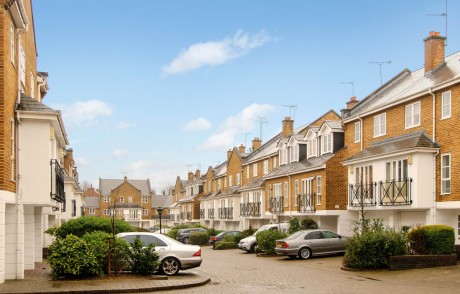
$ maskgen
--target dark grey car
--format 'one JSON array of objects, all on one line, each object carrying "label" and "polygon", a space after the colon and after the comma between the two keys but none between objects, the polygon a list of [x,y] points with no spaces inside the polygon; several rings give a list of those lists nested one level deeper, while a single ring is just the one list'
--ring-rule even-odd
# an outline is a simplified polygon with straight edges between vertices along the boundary
[{"label": "dark grey car", "polygon": [[346,238],[327,230],[317,229],[319,230],[306,230],[297,232],[284,239],[276,240],[275,251],[277,254],[290,256],[290,258],[294,258],[297,256],[301,259],[307,259],[313,256],[331,254],[344,253],[346,248]]},{"label": "dark grey car", "polygon": [[185,229],[180,229],[177,234],[175,239],[185,244],[189,244],[190,234],[193,232],[207,232],[207,230],[203,228],[189,228]]}]

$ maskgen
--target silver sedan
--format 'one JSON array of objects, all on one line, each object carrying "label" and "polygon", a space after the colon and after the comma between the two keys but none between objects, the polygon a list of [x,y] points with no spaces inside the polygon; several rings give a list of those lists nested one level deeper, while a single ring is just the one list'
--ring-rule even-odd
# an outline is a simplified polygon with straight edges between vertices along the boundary
[{"label": "silver sedan", "polygon": [[159,271],[164,274],[169,276],[176,275],[180,270],[184,270],[200,266],[202,262],[200,246],[194,245],[186,245],[161,234],[145,232],[128,232],[117,234],[117,237],[121,238],[133,245],[135,238],[140,238],[145,247],[155,242],[155,250],[159,256],[160,266]]},{"label": "silver sedan", "polygon": [[276,240],[275,253],[282,255],[286,255],[292,258],[298,257],[301,259],[307,259],[312,256],[321,255],[342,253],[345,252],[346,246],[346,238],[327,230],[317,229],[319,230],[305,230],[296,232],[284,239]]}]

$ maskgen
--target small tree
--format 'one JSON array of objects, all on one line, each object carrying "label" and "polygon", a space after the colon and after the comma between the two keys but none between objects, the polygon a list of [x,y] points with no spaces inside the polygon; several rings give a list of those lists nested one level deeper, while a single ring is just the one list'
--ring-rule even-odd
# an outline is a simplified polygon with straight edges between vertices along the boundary
[{"label": "small tree", "polygon": [[289,234],[292,234],[296,232],[301,230],[301,227],[300,222],[298,218],[295,217],[289,220]]}]

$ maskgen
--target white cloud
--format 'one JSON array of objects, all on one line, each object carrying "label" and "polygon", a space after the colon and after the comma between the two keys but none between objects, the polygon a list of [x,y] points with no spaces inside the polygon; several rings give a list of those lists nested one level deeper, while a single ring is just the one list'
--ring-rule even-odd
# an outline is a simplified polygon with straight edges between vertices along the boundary
[{"label": "white cloud", "polygon": [[189,132],[196,131],[209,130],[207,129],[211,128],[211,123],[206,119],[202,117],[200,117],[198,118],[187,123],[188,124],[184,127],[184,131]]},{"label": "white cloud", "polygon": [[112,152],[112,155],[117,158],[119,158],[127,154],[127,151],[126,150],[116,149]]},{"label": "white cloud", "polygon": [[90,161],[87,159],[83,157],[76,157],[75,159],[74,157],[75,163],[78,166],[76,167],[87,166],[90,164]]},{"label": "white cloud", "polygon": [[228,149],[234,146],[234,141],[236,136],[241,136],[242,133],[248,133],[253,131],[257,125],[257,118],[266,116],[268,114],[274,111],[275,107],[269,104],[252,104],[244,109],[239,113],[237,115],[228,117],[220,128],[218,132],[212,135],[202,144],[198,146],[198,150],[203,151],[218,149]]},{"label": "white cloud", "polygon": [[144,160],[140,160],[131,164],[126,167],[126,171],[131,172],[138,172],[142,170],[146,169],[152,166],[152,164],[148,161]]},{"label": "white cloud", "polygon": [[210,66],[223,64],[231,60],[242,56],[249,52],[250,50],[261,46],[270,41],[271,39],[268,33],[264,30],[262,30],[256,34],[245,33],[244,31],[240,30],[232,37],[227,37],[220,41],[211,41],[203,43],[197,43],[190,46],[186,49],[181,51],[177,57],[168,65],[162,69],[164,75],[178,74],[197,69],[204,66]]},{"label": "white cloud", "polygon": [[137,124],[133,123],[130,123],[122,121],[120,121],[116,126],[117,129],[120,130],[125,130],[133,127]]},{"label": "white cloud", "polygon": [[112,110],[110,106],[106,103],[102,101],[98,100],[88,100],[90,101],[78,102],[68,106],[64,105],[61,107],[64,120],[66,124],[81,126],[91,126],[102,116],[109,116],[112,114]]}]

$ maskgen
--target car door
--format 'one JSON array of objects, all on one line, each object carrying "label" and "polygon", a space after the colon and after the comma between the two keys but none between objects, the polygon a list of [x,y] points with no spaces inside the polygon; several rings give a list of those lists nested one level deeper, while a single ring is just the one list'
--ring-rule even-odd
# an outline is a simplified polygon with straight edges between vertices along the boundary
[{"label": "car door", "polygon": [[155,244],[155,250],[159,256],[160,260],[164,258],[170,250],[170,246],[166,243],[157,237],[156,236],[148,235],[142,235],[140,236],[142,243],[143,241],[144,246],[148,246],[153,243]]},{"label": "car door", "polygon": [[322,231],[322,233],[326,241],[327,247],[328,248],[324,251],[327,252],[331,252],[344,251],[345,249],[345,240],[344,240],[338,235],[332,232],[328,231]]},{"label": "car door", "polygon": [[323,235],[320,231],[314,231],[305,235],[304,239],[307,246],[311,249],[313,254],[321,254],[326,250],[327,244],[326,246],[326,241]]}]

